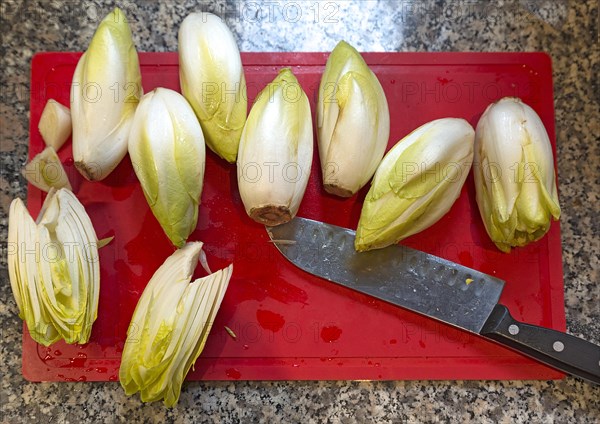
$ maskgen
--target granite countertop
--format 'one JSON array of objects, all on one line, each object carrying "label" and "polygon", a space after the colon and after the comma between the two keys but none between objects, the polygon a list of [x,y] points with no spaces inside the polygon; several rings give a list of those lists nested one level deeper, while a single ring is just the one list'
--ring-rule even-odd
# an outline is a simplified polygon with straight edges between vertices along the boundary
[{"label": "granite countertop", "polygon": [[[511,422],[600,422],[600,389],[570,377],[557,381],[448,381],[324,382],[194,382],[185,384],[178,407],[168,410],[159,403],[142,405],[137,396],[127,398],[117,383],[30,383],[21,376],[21,324],[9,286],[6,264],[7,212],[13,197],[26,198],[26,184],[20,172],[28,153],[29,99],[29,79],[32,54],[41,51],[84,51],[99,21],[115,4],[111,1],[100,0],[93,2],[4,0],[1,5],[2,48],[0,123],[1,138],[0,225],[2,248],[0,267],[0,346],[1,356],[0,419],[1,423],[26,422],[232,422],[261,420],[292,422]],[[117,2],[131,20],[134,39],[140,51],[176,51],[178,25],[189,12],[201,9],[224,16],[234,32],[242,51],[330,51],[340,39],[345,39],[362,51],[545,51],[552,57],[556,117],[567,331],[600,344],[600,243],[597,213],[600,191],[600,149],[598,1],[555,0],[486,2],[482,1],[389,1],[267,2],[208,1],[167,3],[152,0],[135,3],[129,1]]]}]

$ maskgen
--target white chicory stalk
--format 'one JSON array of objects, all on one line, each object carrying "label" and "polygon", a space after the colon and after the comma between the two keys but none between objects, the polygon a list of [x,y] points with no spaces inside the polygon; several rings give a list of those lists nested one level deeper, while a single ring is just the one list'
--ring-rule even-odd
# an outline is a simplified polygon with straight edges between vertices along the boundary
[{"label": "white chicory stalk", "polygon": [[462,187],[471,167],[473,156],[474,130],[466,120],[454,118],[444,118],[429,122],[416,129],[400,141],[386,154],[377,170],[370,189],[364,202],[356,234],[355,247],[359,252],[388,246],[425,229],[432,225],[448,212],[460,194]]},{"label": "white chicory stalk", "polygon": [[544,236],[548,230],[552,219],[559,220],[560,210],[555,179],[553,153],[549,138],[542,121],[534,110],[517,98],[504,98],[487,108],[477,125],[475,143],[475,167],[474,172],[477,203],[488,234],[499,249],[505,252],[510,252],[511,247],[523,246]]},{"label": "white chicory stalk", "polygon": [[121,360],[119,379],[128,396],[140,391],[142,401],[149,402],[163,399],[165,405],[171,407],[177,403],[185,376],[202,352],[211,328],[224,296],[233,270],[233,265],[202,278],[190,282],[198,261],[202,246],[202,242],[191,242],[171,255],[157,270],[142,293],[134,312]]},{"label": "white chicory stalk", "polygon": [[60,189],[65,188],[72,190],[68,177],[54,148],[49,146],[45,148],[42,152],[38,154],[24,167],[22,172],[29,183],[43,191],[48,192],[52,188]]},{"label": "white chicory stalk", "polygon": [[208,147],[221,157],[231,163],[236,161],[239,142],[246,118],[247,108],[246,81],[239,51],[233,35],[228,27],[218,16],[208,13],[191,13],[182,22],[178,36],[178,46],[180,70],[180,80],[182,93],[191,104],[201,124]]},{"label": "white chicory stalk", "polygon": [[57,151],[62,147],[71,134],[72,130],[71,117],[70,110],[53,99],[49,99],[45,106],[39,121],[38,128],[46,145],[53,148]]},{"label": "white chicory stalk", "polygon": [[341,40],[330,55],[320,84],[317,108],[317,130],[319,153],[325,191],[344,197],[352,196],[371,179],[385,152],[390,132],[390,118],[386,96],[379,81],[356,49]]},{"label": "white chicory stalk", "polygon": [[175,246],[180,247],[184,245],[189,235],[197,227],[198,211],[203,184],[205,157],[205,147],[203,133],[191,107],[183,96],[172,90],[164,88],[158,88],[143,96],[136,112],[129,139],[129,152],[135,172],[139,179],[146,198],[155,216],[168,237]]},{"label": "white chicory stalk", "polygon": [[142,92],[141,79],[138,57],[125,16],[121,10],[116,8],[101,22],[95,33],[87,50],[79,60],[72,80],[71,103],[71,114],[73,130],[73,157],[77,168],[85,178],[92,181],[101,180],[111,173],[127,153],[127,142],[132,120]]},{"label": "white chicory stalk", "polygon": [[307,97],[290,69],[286,68],[279,71],[279,75],[260,92],[251,110],[242,135],[237,163],[238,184],[242,201],[249,216],[257,222],[271,226],[288,222],[296,215],[305,191],[310,173],[313,154],[313,138],[310,105]]},{"label": "white chicory stalk", "polygon": [[26,323],[32,338],[37,342],[46,346],[60,339],[64,339],[66,343],[88,343],[92,326],[97,317],[100,280],[98,248],[99,244],[91,221],[84,208],[72,192],[66,189],[52,190],[47,195],[36,224],[19,198],[12,201],[9,218],[8,259],[9,275],[13,292],[19,311],[19,315]]},{"label": "white chicory stalk", "polygon": [[38,343],[47,346],[57,341],[61,338],[52,321],[41,298],[43,297],[42,286],[38,264],[42,257],[40,249],[35,249],[39,245],[36,225],[20,198],[16,198],[11,203],[9,212],[8,239],[7,247],[8,251],[7,260],[10,284],[19,313],[19,317],[25,321],[30,335]]}]

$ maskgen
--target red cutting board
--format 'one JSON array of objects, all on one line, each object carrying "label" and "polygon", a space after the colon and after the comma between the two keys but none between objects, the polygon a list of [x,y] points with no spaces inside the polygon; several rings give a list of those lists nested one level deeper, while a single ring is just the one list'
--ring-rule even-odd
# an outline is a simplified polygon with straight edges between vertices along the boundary
[{"label": "red cutting board", "polygon": [[[204,351],[188,378],[193,380],[404,379],[558,379],[564,375],[491,342],[322,280],[297,269],[279,254],[262,227],[247,218],[237,190],[236,169],[208,152],[198,227],[189,240],[203,240],[212,270],[234,263],[234,274]],[[104,181],[92,183],[83,180],[72,165],[70,142],[59,152],[76,193],[88,211],[100,238],[114,234],[115,240],[101,251],[101,286],[98,317],[89,344],[74,347],[60,342],[47,348],[34,343],[24,327],[23,346],[23,375],[31,381],[117,381],[119,364],[128,325],[137,300],[153,273],[173,250],[146,203],[128,158]],[[415,128],[438,117],[461,117],[475,125],[488,104],[504,96],[519,96],[539,113],[554,143],[555,137],[551,61],[544,53],[370,53],[363,55],[381,81],[387,96],[391,115],[390,147]],[[546,238],[508,254],[500,253],[488,239],[475,204],[473,179],[471,175],[453,209],[434,226],[402,243],[505,279],[507,284],[501,300],[518,320],[565,331],[560,229],[554,222]],[[32,63],[30,157],[42,151],[43,143],[37,127],[44,104],[51,97],[68,106],[71,79],[80,53],[43,53],[35,56]],[[319,82],[327,57],[325,53],[244,53],[243,57],[250,101],[285,66],[291,67],[310,99],[313,112]],[[350,199],[339,199],[323,192],[316,147],[312,175],[298,215],[355,229],[366,189]],[[160,85],[179,91],[177,54],[173,53],[141,53],[140,58],[145,93]],[[36,216],[43,199],[43,193],[29,185],[29,210]],[[116,95],[115,91],[100,94],[90,86],[90,101],[97,95]],[[237,340],[227,334],[224,325],[234,330]]]}]

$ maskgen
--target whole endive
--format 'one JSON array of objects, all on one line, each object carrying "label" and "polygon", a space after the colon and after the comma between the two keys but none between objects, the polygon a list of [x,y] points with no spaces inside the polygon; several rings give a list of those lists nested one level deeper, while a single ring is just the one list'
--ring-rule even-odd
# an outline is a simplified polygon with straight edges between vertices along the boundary
[{"label": "whole endive", "polygon": [[361,251],[385,247],[423,230],[432,225],[448,212],[460,194],[462,187],[471,167],[473,156],[474,130],[466,120],[454,118],[443,118],[426,123],[412,132],[400,141],[386,154],[377,170],[370,189],[365,199],[356,233],[355,246],[356,250]]},{"label": "whole endive", "polygon": [[308,98],[290,69],[286,68],[279,71],[279,75],[260,92],[249,114],[241,139],[237,164],[238,185],[242,201],[249,216],[257,222],[271,226],[288,222],[296,215],[305,191],[310,173],[313,153],[313,139],[311,115]]},{"label": "whole endive", "polygon": [[140,181],[144,194],[153,213],[168,237],[175,246],[180,247],[184,245],[189,235],[196,227],[198,216],[198,208],[203,185],[205,158],[204,136],[192,109],[184,97],[172,90],[164,88],[158,88],[143,96],[134,118],[129,139],[129,152],[135,173]]},{"label": "whole endive", "polygon": [[165,405],[170,407],[177,403],[185,376],[201,353],[223,298],[233,271],[233,265],[202,278],[190,282],[201,252],[202,242],[192,242],[177,250],[159,267],[146,286],[135,309],[122,355],[119,376],[120,382],[127,395],[140,392],[142,401],[147,402],[163,399]]},{"label": "whole endive", "polygon": [[560,210],[555,179],[553,153],[549,138],[542,121],[534,110],[517,98],[504,98],[487,108],[477,125],[475,143],[475,167],[474,171],[477,203],[487,231],[492,240],[501,251],[509,252],[512,247],[523,246],[544,236],[548,230],[552,219],[559,220]]},{"label": "whole endive", "polygon": [[325,191],[344,197],[352,196],[371,179],[385,152],[390,132],[390,118],[386,97],[380,82],[367,65],[357,50],[342,40],[330,54],[321,80],[317,105],[317,130],[319,153]]},{"label": "whole endive", "polygon": [[19,316],[25,320],[30,334],[35,341],[46,346],[60,339],[68,343],[88,343],[92,326],[97,317],[100,283],[100,274],[98,248],[105,244],[106,240],[98,241],[92,223],[83,206],[71,191],[50,189],[42,208],[36,224],[19,198],[13,201],[10,208],[8,245],[9,249],[8,260],[9,275],[12,289],[19,311]]},{"label": "whole endive", "polygon": [[218,16],[208,13],[191,13],[182,22],[178,36],[178,44],[181,92],[191,104],[201,124],[208,147],[221,157],[231,163],[236,161],[239,142],[246,118],[247,110],[246,82],[239,51],[233,35],[225,23]]},{"label": "whole endive", "polygon": [[86,52],[80,58],[73,77],[71,95],[71,117],[73,129],[73,157],[76,167],[85,178],[92,181],[101,180],[111,173],[127,153],[127,141],[133,116],[142,92],[141,77],[137,54],[125,16],[120,9],[115,8],[99,25]]}]

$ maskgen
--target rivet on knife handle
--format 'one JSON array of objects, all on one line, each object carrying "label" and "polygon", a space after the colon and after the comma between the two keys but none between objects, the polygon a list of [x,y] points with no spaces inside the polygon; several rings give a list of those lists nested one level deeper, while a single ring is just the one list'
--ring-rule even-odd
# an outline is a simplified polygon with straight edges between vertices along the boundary
[{"label": "rivet on knife handle", "polygon": [[572,375],[580,377],[596,384],[600,384],[600,347],[584,340],[555,330],[519,322],[513,319],[506,307],[502,305],[497,305],[486,322],[480,334],[499,342],[546,364]]}]

